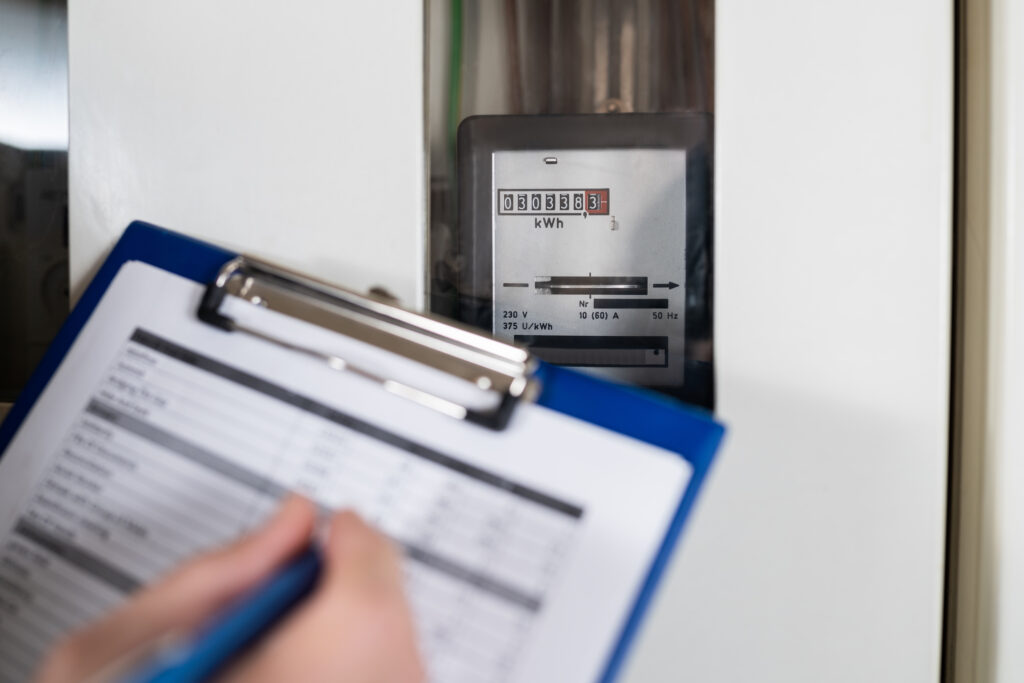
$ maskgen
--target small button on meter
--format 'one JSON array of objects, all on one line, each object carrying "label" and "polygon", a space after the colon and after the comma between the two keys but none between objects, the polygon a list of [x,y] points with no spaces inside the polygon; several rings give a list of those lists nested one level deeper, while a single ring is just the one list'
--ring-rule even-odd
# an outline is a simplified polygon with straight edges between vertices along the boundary
[{"label": "small button on meter", "polygon": [[459,133],[459,317],[505,340],[528,346],[541,360],[576,367],[607,378],[652,387],[707,408],[713,408],[712,330],[711,120],[707,114],[618,114],[606,115],[472,117],[462,123]]}]

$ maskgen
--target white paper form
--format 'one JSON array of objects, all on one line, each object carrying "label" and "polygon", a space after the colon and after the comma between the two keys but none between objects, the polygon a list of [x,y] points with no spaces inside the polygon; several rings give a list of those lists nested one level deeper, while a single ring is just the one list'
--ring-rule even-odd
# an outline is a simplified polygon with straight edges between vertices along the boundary
[{"label": "white paper form", "polygon": [[[691,474],[690,465],[676,455],[537,406],[522,406],[502,433],[461,423],[381,390],[378,385],[248,335],[227,333],[199,322],[195,317],[201,286],[142,263],[125,265],[0,461],[0,681],[26,679],[55,638],[111,607],[188,556],[223,543],[263,521],[287,490],[297,490],[329,508],[352,507],[383,530],[403,549],[406,584],[430,678],[436,681],[587,681],[599,676]],[[286,337],[338,353],[366,354],[366,348],[328,331],[232,300],[231,311]],[[380,351],[379,368],[396,361]]]}]

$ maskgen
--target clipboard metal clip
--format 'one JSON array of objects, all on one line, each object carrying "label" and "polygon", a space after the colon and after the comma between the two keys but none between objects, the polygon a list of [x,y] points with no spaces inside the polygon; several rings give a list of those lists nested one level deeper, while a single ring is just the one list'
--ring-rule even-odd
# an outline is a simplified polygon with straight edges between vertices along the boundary
[{"label": "clipboard metal clip", "polygon": [[[534,373],[538,363],[528,351],[496,340],[464,327],[404,309],[387,302],[328,284],[246,256],[239,256],[224,264],[213,282],[208,284],[198,309],[199,320],[231,332],[242,332],[324,361],[332,369],[353,373],[376,382],[386,390],[453,417],[498,430],[506,426],[518,401],[535,399],[538,388]],[[340,357],[277,337],[243,324],[220,312],[227,295],[238,297],[249,302],[333,331],[407,358],[471,383],[479,390],[498,396],[484,408],[466,405],[404,382],[382,376],[369,368],[355,365]]]}]

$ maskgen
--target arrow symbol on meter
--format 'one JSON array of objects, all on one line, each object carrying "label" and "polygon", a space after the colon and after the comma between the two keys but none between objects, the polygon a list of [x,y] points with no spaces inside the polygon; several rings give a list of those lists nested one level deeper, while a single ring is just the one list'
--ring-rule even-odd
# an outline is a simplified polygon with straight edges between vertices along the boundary
[{"label": "arrow symbol on meter", "polygon": [[652,284],[652,288],[662,288],[673,289],[680,286],[679,284],[671,281],[667,283],[656,283]]}]

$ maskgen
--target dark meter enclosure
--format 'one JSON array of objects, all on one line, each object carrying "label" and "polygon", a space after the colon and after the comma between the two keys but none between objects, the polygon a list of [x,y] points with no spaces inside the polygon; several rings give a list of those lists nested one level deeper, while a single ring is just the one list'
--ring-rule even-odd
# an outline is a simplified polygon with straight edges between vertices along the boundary
[{"label": "dark meter enclosure", "polygon": [[458,130],[458,222],[453,289],[456,293],[456,317],[499,338],[529,347],[542,360],[579,369],[610,379],[650,387],[702,407],[714,409],[713,343],[712,167],[712,117],[707,114],[596,114],[533,116],[481,116],[465,119]]}]

